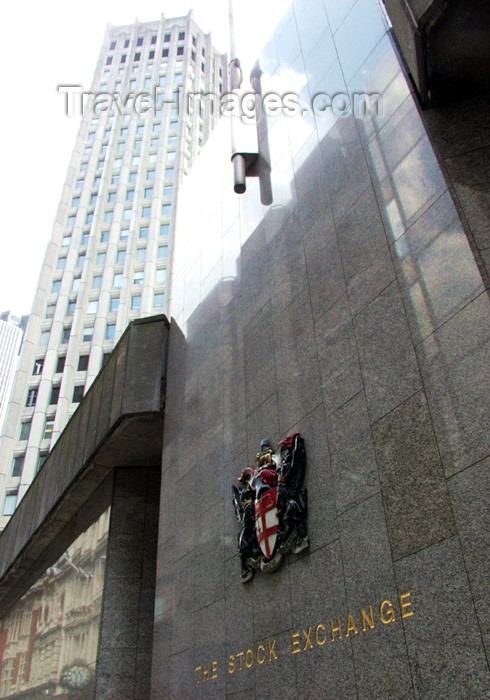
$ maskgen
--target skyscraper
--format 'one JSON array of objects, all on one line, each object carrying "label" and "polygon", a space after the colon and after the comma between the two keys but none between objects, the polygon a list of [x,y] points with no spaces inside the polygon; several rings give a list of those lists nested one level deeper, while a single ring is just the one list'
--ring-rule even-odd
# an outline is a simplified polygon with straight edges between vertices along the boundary
[{"label": "skyscraper", "polygon": [[14,316],[11,312],[7,311],[0,314],[0,429],[2,425],[9,397],[23,334],[27,320],[26,316],[18,317]]},{"label": "skyscraper", "polygon": [[[177,189],[220,115],[197,100],[184,100],[184,93],[221,93],[226,87],[226,58],[213,47],[210,34],[203,34],[189,12],[188,16],[117,27],[108,25],[89,96],[85,98],[83,116],[43,266],[0,446],[0,509],[2,528],[16,501],[21,498],[54,443],[130,320],[166,310]],[[67,110],[79,108],[82,96],[61,85],[60,92],[66,92]]]}]

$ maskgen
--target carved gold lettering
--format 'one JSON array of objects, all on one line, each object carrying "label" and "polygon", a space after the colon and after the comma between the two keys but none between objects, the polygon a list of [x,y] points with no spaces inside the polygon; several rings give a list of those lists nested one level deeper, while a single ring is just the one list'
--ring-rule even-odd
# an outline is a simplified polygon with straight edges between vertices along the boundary
[{"label": "carved gold lettering", "polygon": [[305,650],[308,648],[313,649],[313,645],[310,638],[311,632],[311,628],[310,626],[307,630],[303,629],[302,628],[302,633],[304,637],[304,645],[303,650]]},{"label": "carved gold lettering", "polygon": [[348,613],[347,618],[347,620],[346,633],[345,635],[347,638],[352,631],[356,636],[358,634],[358,630],[351,613]]},{"label": "carved gold lettering", "polygon": [[209,680],[211,673],[210,669],[209,664],[204,664],[202,668],[202,672],[203,680]]},{"label": "carved gold lettering", "polygon": [[368,606],[369,615],[364,608],[360,609],[361,622],[363,631],[367,630],[366,623],[370,629],[374,629],[374,621],[373,610],[371,605]]},{"label": "carved gold lettering", "polygon": [[244,653],[242,652],[240,652],[236,654],[236,658],[238,661],[238,670],[241,671],[242,669],[242,659],[244,655]]},{"label": "carved gold lettering", "polygon": [[277,656],[275,650],[276,641],[275,638],[272,642],[268,642],[268,660],[271,661],[273,657],[276,661],[277,660]]},{"label": "carved gold lettering", "polygon": [[292,653],[295,654],[299,653],[301,651],[300,644],[300,640],[299,642],[300,637],[299,633],[293,633],[290,635],[291,641],[291,645]]},{"label": "carved gold lettering", "polygon": [[195,668],[196,679],[196,683],[199,684],[201,682],[202,678],[202,668],[203,667],[199,666]]},{"label": "carved gold lettering", "polygon": [[335,634],[336,632],[341,640],[341,637],[342,639],[340,618],[338,617],[337,616],[336,621],[337,623],[335,627],[331,619],[329,620],[330,628],[330,632],[331,642],[335,641]]},{"label": "carved gold lettering", "polygon": [[323,633],[325,633],[326,628],[325,627],[322,623],[320,623],[316,626],[315,631],[315,640],[317,645],[322,646],[326,641],[326,634],[324,634],[321,638],[320,635],[320,629]]},{"label": "carved gold lettering", "polygon": [[[258,664],[260,665],[264,663],[266,657],[265,656],[265,647],[261,644],[260,643],[257,647],[256,654],[256,659]],[[259,652],[262,652],[263,656],[262,654],[259,659]]]},{"label": "carved gold lettering", "polygon": [[414,613],[413,609],[408,609],[412,606],[410,599],[410,592],[406,592],[399,595],[399,602],[400,612],[402,619],[412,616]]},{"label": "carved gold lettering", "polygon": [[245,654],[245,664],[247,668],[251,668],[253,664],[254,658],[253,652],[251,649],[247,649],[246,653]]},{"label": "carved gold lettering", "polygon": [[[382,623],[386,625],[391,623],[395,621],[395,616],[393,606],[389,599],[384,599],[381,603],[379,607],[379,613]],[[386,609],[386,615],[385,612],[385,607]]]},{"label": "carved gold lettering", "polygon": [[235,670],[235,660],[233,655],[230,655],[228,658],[228,672],[229,674],[233,674]]},{"label": "carved gold lettering", "polygon": [[218,676],[218,663],[217,661],[213,661],[211,667],[211,677],[212,679],[216,679]]}]

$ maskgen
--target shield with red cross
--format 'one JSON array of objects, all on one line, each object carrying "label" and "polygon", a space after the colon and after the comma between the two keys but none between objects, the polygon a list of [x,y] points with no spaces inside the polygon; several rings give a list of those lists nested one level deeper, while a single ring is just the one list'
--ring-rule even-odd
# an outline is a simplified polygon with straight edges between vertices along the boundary
[{"label": "shield with red cross", "polygon": [[263,492],[259,499],[255,500],[255,519],[257,540],[264,555],[269,559],[273,556],[276,543],[278,527],[277,502],[277,487],[273,487]]}]

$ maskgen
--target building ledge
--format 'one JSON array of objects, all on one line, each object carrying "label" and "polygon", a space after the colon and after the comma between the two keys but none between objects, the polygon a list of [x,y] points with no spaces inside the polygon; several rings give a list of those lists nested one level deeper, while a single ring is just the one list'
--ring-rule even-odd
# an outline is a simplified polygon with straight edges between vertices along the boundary
[{"label": "building ledge", "polygon": [[49,565],[59,557],[72,541],[110,505],[112,489],[111,472],[116,467],[146,467],[161,463],[166,358],[169,323],[165,316],[161,315],[132,321],[60,436],[40,471],[36,476],[0,537],[0,615],[4,614]]}]

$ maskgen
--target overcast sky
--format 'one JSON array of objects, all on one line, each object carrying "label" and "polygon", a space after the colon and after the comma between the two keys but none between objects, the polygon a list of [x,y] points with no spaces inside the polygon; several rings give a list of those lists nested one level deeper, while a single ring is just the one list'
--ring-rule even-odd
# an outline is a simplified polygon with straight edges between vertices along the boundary
[{"label": "overcast sky", "polygon": [[[192,7],[195,20],[205,32],[212,32],[214,44],[221,51],[228,52],[228,0],[7,0],[2,7],[2,40],[0,44],[0,106],[2,215],[0,221],[0,311],[9,310],[18,315],[30,312],[45,249],[47,245],[79,124],[79,118],[64,115],[64,97],[57,92],[57,85],[78,84],[89,89],[107,23],[117,25],[158,19],[163,11],[167,17],[184,16]],[[291,0],[234,0],[238,54],[245,63],[253,60]]]}]

